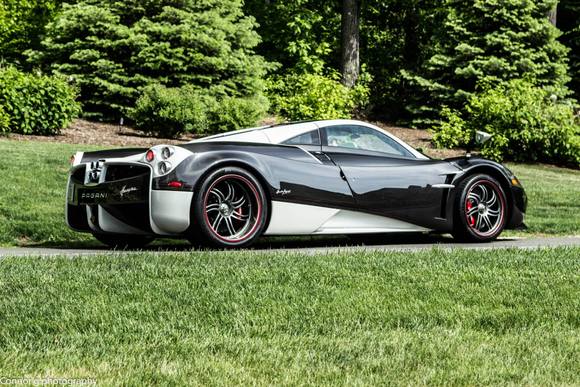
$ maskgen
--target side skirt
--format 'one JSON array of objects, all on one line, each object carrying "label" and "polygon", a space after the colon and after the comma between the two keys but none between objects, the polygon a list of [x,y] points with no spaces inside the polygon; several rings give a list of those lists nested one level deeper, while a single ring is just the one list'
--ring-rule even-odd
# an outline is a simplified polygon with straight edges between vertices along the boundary
[{"label": "side skirt", "polygon": [[432,230],[398,220],[360,212],[286,202],[272,201],[272,213],[270,223],[264,235],[302,235],[325,234],[343,234],[405,232],[426,232]]}]

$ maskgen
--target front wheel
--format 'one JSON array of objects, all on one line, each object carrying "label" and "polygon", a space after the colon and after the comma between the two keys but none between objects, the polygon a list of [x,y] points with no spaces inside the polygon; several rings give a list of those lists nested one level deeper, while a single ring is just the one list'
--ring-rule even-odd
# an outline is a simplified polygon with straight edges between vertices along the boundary
[{"label": "front wheel", "polygon": [[258,180],[250,173],[242,168],[234,167],[225,167],[212,172],[202,183],[193,200],[192,207],[192,230],[190,239],[192,243],[224,248],[241,247],[247,246],[254,242],[262,233],[266,224],[268,207],[265,193]]},{"label": "front wheel", "polygon": [[497,238],[504,228],[507,220],[507,203],[506,196],[499,182],[490,176],[486,175],[480,174],[468,178],[461,183],[458,188],[459,195],[456,202],[454,229],[453,236],[458,239],[475,242],[484,242],[491,241]]}]

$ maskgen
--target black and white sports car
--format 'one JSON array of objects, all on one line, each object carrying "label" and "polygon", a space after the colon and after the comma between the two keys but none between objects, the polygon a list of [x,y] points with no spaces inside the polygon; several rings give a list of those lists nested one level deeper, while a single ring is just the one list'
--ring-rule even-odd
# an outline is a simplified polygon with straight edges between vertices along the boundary
[{"label": "black and white sports car", "polygon": [[66,221],[72,229],[90,233],[109,246],[142,246],[158,237],[187,238],[194,243],[225,247],[247,246],[263,235],[299,235],[419,232],[451,233],[462,240],[479,241],[493,240],[506,228],[522,226],[527,199],[524,190],[516,177],[502,165],[482,158],[462,157],[444,160],[431,159],[394,136],[371,124],[349,120],[334,120],[286,124],[255,128],[217,135],[176,146],[161,145],[146,149],[124,149],[79,153],[73,156],[67,191]]}]

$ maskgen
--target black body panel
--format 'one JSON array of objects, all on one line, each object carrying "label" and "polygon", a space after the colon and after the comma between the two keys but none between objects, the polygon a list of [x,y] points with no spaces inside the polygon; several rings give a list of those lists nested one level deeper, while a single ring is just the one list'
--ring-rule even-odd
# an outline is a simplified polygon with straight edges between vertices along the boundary
[{"label": "black body panel", "polygon": [[[270,200],[349,210],[389,217],[441,232],[450,232],[453,228],[456,188],[466,176],[476,173],[489,173],[499,181],[506,192],[510,209],[508,227],[517,227],[522,224],[527,201],[523,187],[513,183],[514,176],[502,165],[485,159],[464,157],[442,160],[408,158],[357,150],[347,150],[324,146],[301,147],[281,145],[216,141],[191,143],[178,146],[194,153],[182,161],[167,175],[153,179],[149,186],[149,166],[144,163],[131,169],[125,165],[117,170],[108,165],[107,182],[89,187],[79,180],[85,174],[75,170],[71,176],[73,187],[69,195],[68,211],[69,225],[80,230],[88,229],[85,206],[78,206],[79,202],[93,205],[102,204],[110,214],[123,222],[140,229],[150,231],[148,194],[150,189],[195,191],[205,175],[220,166],[239,166],[253,173],[262,182]],[[143,153],[146,149],[137,148],[84,153],[82,163]],[[85,200],[80,196],[84,192],[106,193],[106,200]],[[170,187],[169,182],[182,182],[180,188]],[[133,187],[138,189],[121,195],[121,190]]]},{"label": "black body panel", "polygon": [[269,196],[273,200],[329,207],[355,209],[356,205],[347,182],[342,178],[340,168],[330,162],[324,163],[314,155],[302,149],[295,147],[258,144],[250,144],[210,142],[186,144],[181,146],[196,154],[180,164],[170,175],[154,180],[154,188],[160,188],[166,185],[167,181],[174,180],[181,181],[194,188],[204,174],[221,165],[236,165],[243,166],[257,172],[258,176],[266,186]]},{"label": "black body panel", "polygon": [[81,162],[84,163],[106,159],[115,158],[121,158],[131,156],[137,154],[146,152],[148,148],[123,148],[121,149],[116,149],[88,152],[83,153]]},{"label": "black body panel", "polygon": [[448,225],[445,212],[441,210],[442,203],[446,203],[448,188],[438,185],[444,185],[455,175],[461,173],[461,169],[445,161],[439,160],[425,160],[379,155],[374,152],[368,152],[360,151],[354,152],[336,148],[324,147],[323,151],[331,157],[342,170],[351,188],[358,208],[366,212],[401,220],[416,224],[426,228],[437,229]]}]

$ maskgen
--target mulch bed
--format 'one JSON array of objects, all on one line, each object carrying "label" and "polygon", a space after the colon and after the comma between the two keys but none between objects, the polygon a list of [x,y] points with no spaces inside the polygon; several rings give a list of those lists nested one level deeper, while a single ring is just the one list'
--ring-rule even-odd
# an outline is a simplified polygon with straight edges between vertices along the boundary
[{"label": "mulch bed", "polygon": [[[8,138],[19,141],[38,141],[62,143],[100,145],[108,147],[148,147],[160,144],[177,144],[190,141],[196,137],[192,136],[183,136],[177,139],[173,139],[150,137],[128,126],[123,126],[107,123],[89,121],[81,119],[73,120],[69,127],[62,130],[61,134],[56,136],[40,136],[13,134],[8,134]],[[432,136],[428,131],[394,126],[381,122],[373,122],[373,123],[400,138],[416,148],[422,148],[423,152],[432,157],[439,158],[445,158],[464,154],[463,150],[434,149],[430,141]],[[263,124],[270,124],[271,119]]]}]

